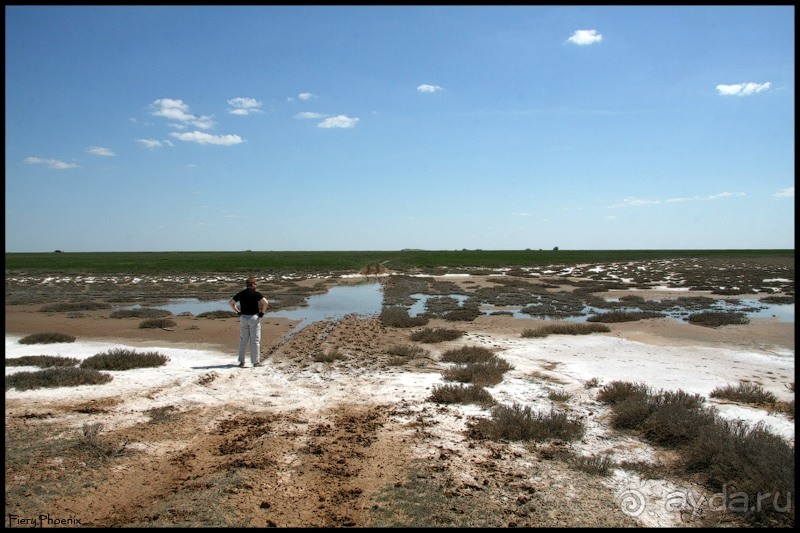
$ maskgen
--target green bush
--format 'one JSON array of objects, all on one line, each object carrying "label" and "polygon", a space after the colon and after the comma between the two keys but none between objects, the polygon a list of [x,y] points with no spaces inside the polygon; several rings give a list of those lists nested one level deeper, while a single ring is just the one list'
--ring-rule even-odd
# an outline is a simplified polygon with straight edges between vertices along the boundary
[{"label": "green bush", "polygon": [[38,356],[23,356],[15,358],[5,358],[5,367],[24,366],[37,366],[42,368],[53,367],[63,367],[74,366],[79,363],[79,359],[59,356],[40,355]]},{"label": "green bush", "polygon": [[453,310],[446,313],[442,316],[445,320],[450,321],[474,321],[478,317],[482,315],[482,313],[479,309],[472,307],[462,308]]},{"label": "green bush", "polygon": [[412,340],[425,343],[436,343],[454,340],[462,336],[465,332],[458,330],[443,328],[423,328],[422,330],[412,333],[410,337]]},{"label": "green bush", "polygon": [[85,369],[110,370],[126,370],[138,368],[156,367],[165,365],[169,359],[164,355],[157,352],[137,352],[133,350],[123,349],[111,349],[106,352],[94,355],[81,362],[80,368]]},{"label": "green bush", "polygon": [[72,367],[59,367],[30,372],[20,372],[12,374],[6,376],[5,385],[6,391],[10,388],[15,388],[20,391],[41,388],[53,388],[103,384],[109,382],[113,379],[111,375],[99,372],[97,370]]},{"label": "green bush", "polygon": [[45,333],[31,334],[19,340],[19,344],[48,344],[52,343],[75,342],[76,337],[71,335],[53,332],[47,332]]}]

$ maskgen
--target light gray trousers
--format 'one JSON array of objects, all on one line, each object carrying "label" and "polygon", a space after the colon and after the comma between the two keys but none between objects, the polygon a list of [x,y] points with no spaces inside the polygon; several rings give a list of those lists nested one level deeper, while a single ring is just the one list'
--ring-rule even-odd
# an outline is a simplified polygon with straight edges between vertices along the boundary
[{"label": "light gray trousers", "polygon": [[239,354],[238,359],[239,363],[244,363],[246,350],[249,343],[250,349],[251,364],[257,364],[260,360],[260,346],[261,324],[259,316],[257,315],[240,315],[240,335]]}]

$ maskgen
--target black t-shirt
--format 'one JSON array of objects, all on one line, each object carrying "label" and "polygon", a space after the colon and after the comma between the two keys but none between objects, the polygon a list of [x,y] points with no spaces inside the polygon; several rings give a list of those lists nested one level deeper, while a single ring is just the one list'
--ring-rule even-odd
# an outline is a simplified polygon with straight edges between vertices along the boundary
[{"label": "black t-shirt", "polygon": [[259,313],[258,302],[264,297],[261,293],[252,288],[248,288],[241,291],[234,296],[233,300],[240,303],[240,307],[242,315],[253,315]]}]

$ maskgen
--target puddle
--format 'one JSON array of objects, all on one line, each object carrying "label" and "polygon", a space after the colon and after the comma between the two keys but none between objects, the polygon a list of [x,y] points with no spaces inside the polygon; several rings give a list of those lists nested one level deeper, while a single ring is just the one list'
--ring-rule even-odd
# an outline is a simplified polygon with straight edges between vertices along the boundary
[{"label": "puddle", "polygon": [[[292,332],[293,333],[314,322],[329,319],[338,319],[351,314],[371,316],[380,314],[383,303],[383,287],[379,282],[363,284],[331,287],[325,294],[313,295],[307,298],[307,306],[295,309],[270,311],[264,316],[283,318],[299,322]],[[742,311],[749,318],[776,318],[783,321],[794,322],[795,310],[794,304],[767,304],[754,299],[750,300],[742,299],[736,305],[723,302],[714,306],[713,310],[722,311]],[[176,315],[187,313],[194,315],[214,311],[230,311],[227,300],[205,301],[190,298],[172,299],[168,304],[153,307],[167,310]],[[434,295],[417,293],[410,296],[416,301],[409,309],[409,316],[416,316],[425,312],[428,299],[433,298],[449,297],[457,300],[461,306],[469,298],[463,294]],[[481,310],[486,316],[500,312],[509,313],[516,318],[531,318],[533,316],[520,312],[521,307],[494,307],[490,305],[482,305]],[[611,310],[591,307],[584,307],[582,316],[562,317],[556,319],[573,322],[585,322],[589,315],[607,312]],[[686,309],[666,312],[669,318],[683,321],[689,313]],[[142,306],[130,306],[121,309],[135,309]],[[634,307],[620,310],[637,311]],[[551,318],[537,314],[535,318]]]}]

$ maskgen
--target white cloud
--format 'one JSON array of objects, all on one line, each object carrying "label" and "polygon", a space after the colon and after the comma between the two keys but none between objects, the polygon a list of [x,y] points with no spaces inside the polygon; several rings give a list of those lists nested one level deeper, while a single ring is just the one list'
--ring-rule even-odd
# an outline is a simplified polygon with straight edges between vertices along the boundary
[{"label": "white cloud", "polygon": [[308,92],[304,92],[297,95],[300,100],[307,101],[317,96],[312,93]]},{"label": "white cloud", "polygon": [[115,155],[112,150],[107,148],[94,146],[86,147],[86,152],[94,155],[110,157],[116,156]]},{"label": "white cloud", "polygon": [[232,134],[226,135],[212,135],[204,132],[194,131],[192,132],[180,133],[174,132],[169,134],[182,141],[189,142],[194,142],[199,144],[232,145],[239,144],[243,142],[240,136]]},{"label": "white cloud", "polygon": [[173,146],[172,142],[168,140],[161,141],[153,139],[136,139],[136,143],[137,142],[141,144],[147,148],[158,148],[164,146]]},{"label": "white cloud", "polygon": [[443,88],[437,85],[422,84],[417,87],[417,91],[419,92],[426,93],[432,93],[440,91],[444,90],[443,89]]},{"label": "white cloud", "polygon": [[[687,197],[677,197],[664,200],[664,203],[675,203],[693,201],[712,201],[717,199],[737,196],[738,197],[745,196],[745,193],[741,192],[731,193],[733,192],[723,192],[703,197],[699,196]],[[661,200],[650,200],[640,199],[633,197],[627,197],[621,202],[607,207],[610,208],[616,208],[633,206],[652,205],[663,203]]]},{"label": "white cloud", "polygon": [[788,197],[793,198],[794,196],[794,186],[792,186],[777,192],[772,196],[779,197]]},{"label": "white cloud", "polygon": [[588,45],[593,44],[602,40],[602,35],[596,32],[598,31],[593,29],[591,30],[576,30],[572,36],[567,40],[577,45]]},{"label": "white cloud", "polygon": [[262,113],[261,109],[262,103],[252,98],[242,97],[238,97],[228,100],[228,104],[234,109],[229,109],[229,114],[240,115],[248,115],[252,113]]},{"label": "white cloud", "polygon": [[317,124],[317,127],[322,128],[353,128],[359,120],[358,118],[354,118],[348,117],[344,115],[339,115],[334,117],[330,117]]},{"label": "white cloud", "polygon": [[170,120],[178,121],[178,127],[184,127],[188,124],[204,129],[211,129],[215,124],[209,116],[197,116],[189,113],[189,106],[181,100],[175,99],[157,99],[152,103],[150,107],[156,109],[151,113],[155,116],[159,116],[164,117]]},{"label": "white cloud", "polygon": [[623,199],[621,203],[615,204],[608,207],[611,208],[626,207],[633,206],[650,205],[662,203],[658,200],[651,200],[641,199],[633,197],[628,197]]},{"label": "white cloud", "polygon": [[747,96],[765,91],[771,87],[771,82],[760,83],[749,82],[745,83],[730,85],[725,85],[721,84],[716,86],[719,95],[726,96],[730,95],[743,96]]},{"label": "white cloud", "polygon": [[300,112],[302,113],[297,113],[294,117],[294,118],[301,119],[317,119],[325,117],[326,115],[314,112]]},{"label": "white cloud", "polygon": [[23,161],[29,164],[45,164],[51,168],[60,170],[78,167],[78,164],[68,163],[62,161],[54,159],[45,159],[37,157],[28,157]]}]

